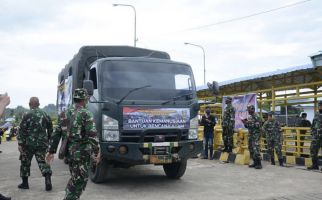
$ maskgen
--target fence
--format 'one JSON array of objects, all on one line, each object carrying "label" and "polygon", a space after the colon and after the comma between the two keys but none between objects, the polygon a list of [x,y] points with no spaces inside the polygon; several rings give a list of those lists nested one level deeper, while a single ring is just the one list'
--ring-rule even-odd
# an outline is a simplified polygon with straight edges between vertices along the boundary
[{"label": "fence", "polygon": [[[310,157],[311,130],[310,128],[298,127],[282,127],[283,140],[283,144],[282,149],[283,155],[299,157]],[[238,154],[242,154],[246,150],[248,150],[248,129],[240,129],[234,133],[234,148],[233,152]],[[222,129],[219,125],[214,128],[214,148],[215,150],[223,148]],[[266,153],[267,149],[266,138],[262,135],[260,143],[261,151],[262,153]],[[203,128],[201,125],[198,130],[199,132],[198,136],[199,140],[203,140]],[[320,151],[318,156],[322,156],[322,152]]]}]

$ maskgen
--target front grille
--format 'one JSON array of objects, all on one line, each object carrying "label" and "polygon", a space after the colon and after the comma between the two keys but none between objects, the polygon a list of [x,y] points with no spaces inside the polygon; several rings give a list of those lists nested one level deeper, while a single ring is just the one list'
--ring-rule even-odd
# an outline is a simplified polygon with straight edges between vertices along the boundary
[{"label": "front grille", "polygon": [[[188,138],[188,131],[177,130],[175,131],[159,131],[155,130],[157,131],[153,131],[133,132],[135,131],[127,132],[122,132],[120,138],[121,142],[132,142],[136,143],[141,142],[141,143],[146,142],[174,142],[178,141],[187,140]],[[161,136],[161,138],[164,138],[164,141],[159,141],[160,137],[155,137],[157,136]]]}]

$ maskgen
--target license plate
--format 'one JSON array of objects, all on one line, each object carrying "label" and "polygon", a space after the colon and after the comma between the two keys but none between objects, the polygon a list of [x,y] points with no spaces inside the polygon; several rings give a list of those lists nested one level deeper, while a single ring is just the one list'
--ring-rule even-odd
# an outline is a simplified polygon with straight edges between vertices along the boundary
[{"label": "license plate", "polygon": [[152,143],[152,146],[155,147],[161,147],[170,146],[170,142],[161,142],[159,143]]}]

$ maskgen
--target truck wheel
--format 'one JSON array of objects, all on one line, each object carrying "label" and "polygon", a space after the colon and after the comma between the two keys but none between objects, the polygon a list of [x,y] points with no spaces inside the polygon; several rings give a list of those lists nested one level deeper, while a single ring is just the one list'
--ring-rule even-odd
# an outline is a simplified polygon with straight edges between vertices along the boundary
[{"label": "truck wheel", "polygon": [[163,165],[164,173],[165,171],[166,176],[171,179],[180,179],[184,174],[186,170],[187,162],[187,160],[183,160],[180,162],[168,164]]},{"label": "truck wheel", "polygon": [[93,164],[92,159],[91,160],[90,166],[91,166],[89,175],[92,182],[97,183],[103,183],[108,177],[112,168],[112,165],[107,163],[109,162],[108,161],[104,159],[97,165]]}]

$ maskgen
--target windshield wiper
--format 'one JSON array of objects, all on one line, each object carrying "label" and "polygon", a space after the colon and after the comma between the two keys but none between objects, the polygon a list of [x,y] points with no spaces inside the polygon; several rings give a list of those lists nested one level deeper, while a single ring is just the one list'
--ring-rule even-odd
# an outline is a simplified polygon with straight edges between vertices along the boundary
[{"label": "windshield wiper", "polygon": [[177,100],[183,97],[187,97],[193,95],[193,93],[188,93],[186,94],[174,97],[173,98],[162,103],[162,105],[164,105],[173,101],[175,102]]},{"label": "windshield wiper", "polygon": [[145,85],[145,86],[134,88],[128,91],[129,92],[116,103],[117,104],[121,104],[119,103],[123,102],[123,100],[129,96],[132,92],[142,89],[147,88],[152,86],[150,85]]}]

